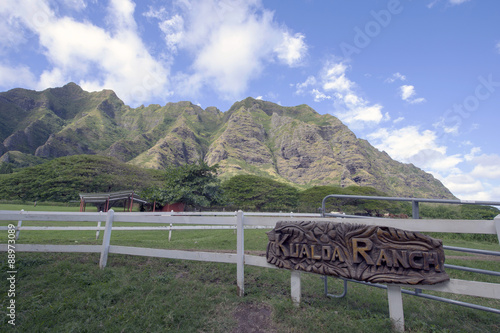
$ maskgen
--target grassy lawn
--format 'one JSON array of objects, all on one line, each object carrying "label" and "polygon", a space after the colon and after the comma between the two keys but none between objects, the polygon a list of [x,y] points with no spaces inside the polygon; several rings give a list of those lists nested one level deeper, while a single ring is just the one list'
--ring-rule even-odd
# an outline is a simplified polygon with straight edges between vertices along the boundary
[{"label": "grassy lawn", "polygon": [[[18,270],[16,292],[17,315],[16,326],[12,331],[25,332],[140,332],[234,332],[238,331],[238,310],[259,321],[262,308],[268,311],[269,320],[263,331],[274,332],[390,332],[387,297],[383,290],[350,283],[347,297],[340,299],[327,298],[323,294],[323,282],[318,275],[303,274],[303,298],[300,308],[293,307],[289,295],[289,272],[247,266],[245,270],[246,295],[242,298],[236,297],[236,266],[227,264],[189,262],[175,260],[117,255],[111,255],[106,268],[101,271],[98,267],[99,254],[63,254],[21,253],[17,256]],[[498,315],[403,295],[407,331],[413,332],[494,332],[500,330],[500,323]],[[341,284],[338,279],[329,278],[329,293],[341,293]],[[2,300],[0,315],[6,318],[5,310],[7,305],[5,296]],[[488,300],[478,300],[482,303],[495,303]],[[2,267],[4,273],[7,269],[4,260]],[[2,282],[3,289],[7,289],[6,283]],[[4,318],[2,326],[8,326]]]},{"label": "grassy lawn", "polygon": [[[110,255],[106,269],[99,269],[99,254],[47,253],[16,253],[16,327],[9,325],[6,310],[8,304],[7,253],[0,256],[2,297],[0,301],[0,331],[32,332],[255,332],[319,332],[391,332],[386,291],[350,282],[347,296],[339,299],[324,297],[323,280],[317,275],[304,273],[302,281],[302,303],[296,308],[290,300],[290,275],[289,271],[245,266],[245,297],[238,298],[236,284],[236,265],[116,255]],[[500,332],[500,315],[405,295],[403,295],[406,331],[411,332]],[[172,240],[168,242],[168,231],[113,231],[110,244],[170,249],[235,251],[237,235],[231,230],[200,230],[196,231],[173,231]],[[101,244],[103,232],[96,241],[94,231],[22,231],[18,243],[61,244]],[[500,271],[500,261],[489,260],[453,251],[446,251],[446,263]],[[267,243],[266,230],[245,230],[245,249],[253,254],[264,254]],[[451,237],[443,240],[446,245],[488,249],[500,252],[500,245],[491,242],[467,241]],[[500,309],[500,301],[449,294],[427,292],[432,294]],[[447,270],[450,277],[500,283],[500,278],[452,270]],[[329,278],[329,294],[342,293],[342,280]],[[26,222],[22,225],[49,225],[45,222]],[[0,243],[6,243],[7,233],[2,231]],[[51,222],[50,225],[68,225],[69,222]],[[56,210],[76,207],[52,207]],[[73,225],[96,225],[79,222]],[[0,210],[9,209],[0,204]],[[49,209],[38,205],[33,208]]]},{"label": "grassy lawn", "polygon": [[[16,210],[18,211],[22,210],[29,211],[50,211],[73,212],[79,212],[79,208],[78,204],[71,206],[55,205],[39,204],[35,205],[32,203],[16,204],[12,204],[0,203],[0,210]],[[88,211],[96,211],[95,207],[93,210],[89,209]]]}]

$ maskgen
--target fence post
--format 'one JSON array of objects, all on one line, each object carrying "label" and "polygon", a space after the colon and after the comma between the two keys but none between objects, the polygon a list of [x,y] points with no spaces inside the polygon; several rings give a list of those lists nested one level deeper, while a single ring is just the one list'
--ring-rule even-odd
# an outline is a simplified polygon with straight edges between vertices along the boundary
[{"label": "fence post", "polygon": [[106,266],[109,250],[111,233],[114,214],[114,212],[112,209],[108,210],[107,215],[105,229],[103,237],[103,244],[102,249],[99,266],[102,269]]},{"label": "fence post", "polygon": [[[20,229],[19,229],[22,225],[22,220],[19,220],[18,223],[17,228],[16,235],[15,239],[18,240],[19,238],[20,233]],[[21,210],[21,216],[24,212],[24,209]]]},{"label": "fence post", "polygon": [[291,273],[291,295],[292,301],[295,306],[299,306],[300,305],[301,297],[301,272],[296,270],[292,270]]},{"label": "fence post", "polygon": [[389,313],[394,329],[398,332],[404,332],[404,315],[402,299],[401,287],[393,285],[387,285],[387,289],[389,308]]},{"label": "fence post", "polygon": [[[101,227],[101,221],[98,221],[97,224],[97,228],[98,228],[96,232],[96,240],[98,239],[100,232],[99,228]],[[99,215],[102,215],[102,211],[101,212],[100,210]]]},{"label": "fence post", "polygon": [[97,228],[98,228],[96,232],[96,241],[99,237],[100,232],[99,228],[101,227],[101,221],[98,221],[97,224]]},{"label": "fence post", "polygon": [[495,221],[495,225],[498,239],[500,245],[500,214],[496,216],[494,220]]},{"label": "fence post", "polygon": [[419,219],[419,203],[418,201],[412,200],[412,218],[415,219]]},{"label": "fence post", "polygon": [[244,230],[243,215],[243,211],[239,210],[236,215],[237,239],[237,286],[238,296],[244,296]]}]

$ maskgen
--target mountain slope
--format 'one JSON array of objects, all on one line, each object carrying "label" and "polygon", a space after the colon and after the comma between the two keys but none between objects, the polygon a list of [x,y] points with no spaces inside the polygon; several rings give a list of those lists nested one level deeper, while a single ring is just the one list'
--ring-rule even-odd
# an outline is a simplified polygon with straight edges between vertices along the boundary
[{"label": "mountain slope", "polygon": [[364,140],[358,138],[335,116],[321,115],[308,106],[283,107],[273,103],[249,98],[235,103],[228,111],[223,113],[213,106],[203,109],[189,102],[168,103],[164,106],[152,105],[133,109],[125,105],[112,91],[86,92],[72,82],[63,87],[38,92],[21,89],[0,93],[0,116],[2,120],[0,127],[0,161],[25,165],[26,161],[46,160],[68,155],[91,154],[110,156],[137,166],[160,169],[167,165],[191,163],[203,159],[210,165],[219,164],[222,178],[228,178],[237,174],[253,174],[270,177],[279,181],[302,186],[325,185],[347,186],[352,185],[370,186],[395,196],[405,196],[439,198],[455,198],[435,177],[409,164],[403,164],[393,160],[384,152],[380,152]]},{"label": "mountain slope", "polygon": [[210,164],[219,163],[226,177],[243,173],[266,174],[278,180],[306,186],[319,185],[330,185],[347,186],[352,185],[371,186],[392,195],[403,196],[443,198],[453,198],[452,194],[434,177],[410,164],[404,164],[393,160],[384,152],[380,152],[365,140],[358,139],[349,129],[336,118],[330,115],[320,115],[308,106],[283,107],[267,102],[249,98],[236,104],[228,111],[225,129],[210,147],[205,159]]}]

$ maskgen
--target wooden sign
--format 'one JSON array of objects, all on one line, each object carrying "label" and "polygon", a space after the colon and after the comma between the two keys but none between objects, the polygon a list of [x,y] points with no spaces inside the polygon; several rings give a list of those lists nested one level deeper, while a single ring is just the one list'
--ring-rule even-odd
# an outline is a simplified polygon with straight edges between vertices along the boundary
[{"label": "wooden sign", "polygon": [[444,270],[444,252],[441,241],[417,232],[405,231],[396,228],[315,221],[289,222],[280,220],[273,230],[267,233],[269,240],[266,256],[268,262],[282,268],[298,270],[374,283],[423,284],[434,284],[449,280],[449,277]]}]

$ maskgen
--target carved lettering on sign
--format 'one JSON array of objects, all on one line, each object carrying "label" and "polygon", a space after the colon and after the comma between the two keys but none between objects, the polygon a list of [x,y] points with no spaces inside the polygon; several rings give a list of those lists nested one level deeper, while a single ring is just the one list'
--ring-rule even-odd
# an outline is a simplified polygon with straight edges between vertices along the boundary
[{"label": "carved lettering on sign", "polygon": [[268,233],[267,261],[281,268],[298,270],[375,283],[424,284],[434,284],[449,280],[449,277],[444,270],[444,252],[441,241],[417,232],[406,231],[395,228],[315,221],[292,222],[282,221],[277,223],[274,229]]}]

